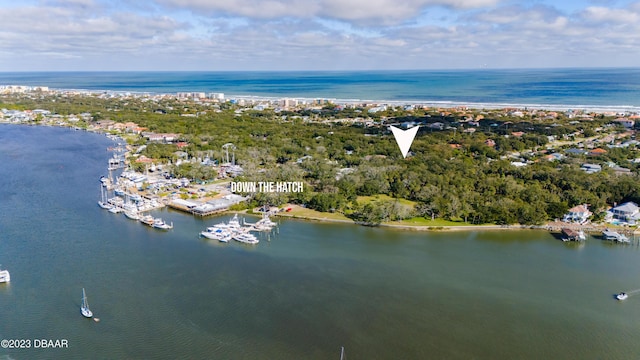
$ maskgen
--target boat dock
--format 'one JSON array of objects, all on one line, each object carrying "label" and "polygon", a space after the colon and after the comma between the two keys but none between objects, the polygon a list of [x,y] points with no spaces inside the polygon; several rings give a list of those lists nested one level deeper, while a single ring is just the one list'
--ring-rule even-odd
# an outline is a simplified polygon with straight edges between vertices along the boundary
[{"label": "boat dock", "polygon": [[640,246],[640,230],[634,228],[624,227],[608,227],[604,225],[599,225],[591,224],[583,225],[558,222],[547,224],[546,228],[548,231],[556,233],[560,232],[564,238],[569,236],[564,230],[570,230],[571,234],[574,235],[579,231],[604,240],[626,244]]}]

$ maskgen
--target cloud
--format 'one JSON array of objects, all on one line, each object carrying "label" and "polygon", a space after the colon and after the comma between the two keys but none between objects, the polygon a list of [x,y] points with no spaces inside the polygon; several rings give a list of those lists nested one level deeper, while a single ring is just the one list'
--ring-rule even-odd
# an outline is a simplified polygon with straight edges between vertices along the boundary
[{"label": "cloud", "polygon": [[499,0],[368,0],[269,0],[265,1],[261,0],[155,0],[158,4],[172,8],[184,9],[199,13],[203,12],[211,16],[226,15],[239,16],[260,19],[272,19],[285,17],[306,18],[321,17],[370,24],[376,21],[380,24],[397,24],[405,20],[417,17],[429,6],[441,6],[456,9],[463,9],[478,8],[495,5]]},{"label": "cloud", "polygon": [[640,54],[640,2],[623,7],[592,6],[569,12],[551,6],[518,4],[511,0],[507,6],[493,0],[409,0],[398,2],[387,0],[318,0],[216,1],[194,0],[157,0],[144,6],[122,7],[124,0],[45,0],[35,5],[14,5],[0,8],[0,68],[10,70],[46,69],[133,70],[263,70],[433,68],[477,67],[482,64],[496,67],[580,66],[635,65]]}]

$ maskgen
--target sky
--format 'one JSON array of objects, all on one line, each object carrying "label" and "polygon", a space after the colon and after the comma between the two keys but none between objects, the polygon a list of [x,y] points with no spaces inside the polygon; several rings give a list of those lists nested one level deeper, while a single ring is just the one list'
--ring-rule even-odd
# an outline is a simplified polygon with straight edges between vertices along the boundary
[{"label": "sky", "polygon": [[640,1],[590,0],[245,0],[0,0],[0,71],[160,71],[349,70],[452,69],[582,67],[632,67],[640,65]]}]

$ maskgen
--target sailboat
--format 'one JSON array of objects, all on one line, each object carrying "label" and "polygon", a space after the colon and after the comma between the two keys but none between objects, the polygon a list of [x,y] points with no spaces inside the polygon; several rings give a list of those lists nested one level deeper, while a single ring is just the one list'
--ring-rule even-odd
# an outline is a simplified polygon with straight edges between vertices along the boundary
[{"label": "sailboat", "polygon": [[102,183],[100,188],[101,190],[101,199],[102,200],[98,201],[98,205],[103,209],[109,210],[113,208],[114,206],[109,203],[108,202],[106,198],[104,186]]},{"label": "sailboat", "polygon": [[82,293],[82,297],[81,312],[83,316],[87,318],[91,318],[93,315],[92,311],[89,308],[89,307],[85,292],[85,290],[83,287]]}]

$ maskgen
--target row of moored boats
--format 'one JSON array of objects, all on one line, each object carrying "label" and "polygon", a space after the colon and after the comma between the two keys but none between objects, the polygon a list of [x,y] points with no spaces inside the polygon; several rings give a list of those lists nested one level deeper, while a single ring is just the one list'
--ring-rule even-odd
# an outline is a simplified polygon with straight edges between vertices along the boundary
[{"label": "row of moored boats", "polygon": [[107,198],[106,193],[106,186],[104,181],[102,181],[101,190],[101,200],[97,202],[101,208],[107,210],[112,213],[123,213],[129,219],[139,221],[144,224],[157,229],[168,230],[173,228],[173,223],[169,224],[160,218],[155,218],[150,215],[143,215],[141,208],[145,209],[150,209],[154,208],[154,204],[150,204],[141,206],[142,198],[137,194],[124,194],[125,198],[120,197],[121,194],[116,193],[117,196],[111,198]]},{"label": "row of moored boats", "polygon": [[207,228],[206,230],[200,233],[201,236],[210,239],[226,243],[232,240],[247,244],[257,244],[259,241],[257,237],[250,232],[254,231],[271,231],[277,224],[269,219],[268,215],[263,215],[262,219],[255,223],[247,223],[245,220],[243,225],[241,225],[236,213],[233,218],[226,223],[222,222]]}]

